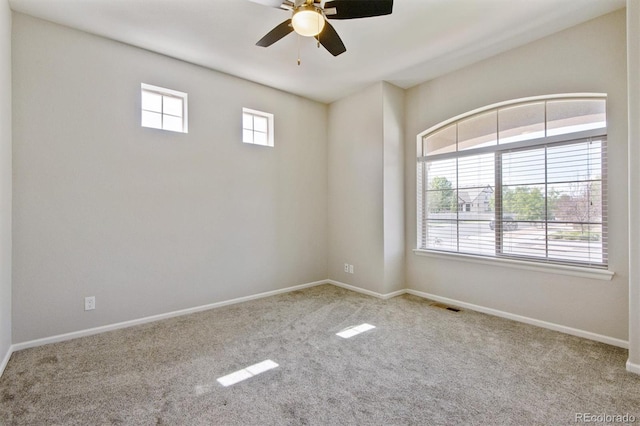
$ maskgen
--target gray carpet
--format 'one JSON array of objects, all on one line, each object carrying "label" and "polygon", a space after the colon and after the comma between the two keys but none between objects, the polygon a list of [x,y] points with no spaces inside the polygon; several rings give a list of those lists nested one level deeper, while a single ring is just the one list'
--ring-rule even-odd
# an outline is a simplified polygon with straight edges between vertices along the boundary
[{"label": "gray carpet", "polygon": [[[628,351],[556,332],[469,311],[454,312],[432,306],[428,300],[406,295],[385,301],[326,285],[282,295],[14,353],[0,382],[0,425],[91,425],[96,424],[159,425],[252,425],[357,424],[361,425],[418,424],[507,424],[528,425],[575,424],[575,413],[610,414],[632,414],[640,421],[640,377],[624,371]],[[217,378],[269,359],[280,366],[224,388]],[[377,327],[345,340],[335,335],[340,330],[366,322]]]}]

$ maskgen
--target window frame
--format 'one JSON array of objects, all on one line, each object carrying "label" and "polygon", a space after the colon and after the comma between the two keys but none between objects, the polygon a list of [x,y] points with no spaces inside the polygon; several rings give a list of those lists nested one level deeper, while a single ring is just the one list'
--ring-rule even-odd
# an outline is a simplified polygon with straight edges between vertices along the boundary
[{"label": "window frame", "polygon": [[[493,104],[464,113],[442,122],[418,134],[416,138],[417,181],[416,194],[416,221],[417,229],[415,254],[441,258],[459,258],[479,263],[494,264],[499,263],[507,266],[535,270],[549,271],[609,280],[614,274],[608,270],[607,223],[607,162],[601,161],[601,175],[603,203],[602,231],[603,239],[602,244],[604,252],[603,264],[549,258],[548,254],[540,258],[500,253],[496,250],[493,255],[470,253],[464,251],[439,249],[430,247],[425,243],[423,230],[427,225],[425,206],[426,189],[421,162],[426,163],[428,156],[424,151],[426,137],[446,129],[462,120],[510,107],[529,104],[559,100],[585,100],[589,98],[606,101],[606,94],[598,93],[571,93],[523,98]],[[513,151],[536,147],[541,147],[575,143],[593,138],[602,138],[603,154],[606,149],[607,127],[557,135],[546,136],[547,117],[545,112],[544,124],[545,132],[543,137],[528,139],[485,147],[450,151],[443,145],[436,145],[435,150],[445,149],[443,153],[431,155],[437,159],[457,158],[484,153],[495,153],[499,155],[507,151]],[[494,182],[494,191],[501,190],[501,178]],[[545,218],[545,225],[551,223]],[[496,125],[496,133],[500,127]],[[545,162],[545,174],[547,167]],[[548,233],[546,239],[548,244]]]},{"label": "window frame", "polygon": [[[184,92],[152,85],[145,83],[141,83],[140,94],[141,103],[140,106],[140,117],[141,127],[173,132],[176,133],[188,133],[188,94]],[[142,98],[145,92],[162,96],[161,112],[143,109]],[[182,104],[182,116],[178,116],[173,114],[164,113],[164,98],[169,98],[180,99]],[[144,111],[161,114],[161,127],[144,125],[142,117]],[[164,127],[164,120],[165,116],[177,117],[181,119],[182,125],[182,130],[175,130]]]},{"label": "window frame", "polygon": [[[274,147],[274,114],[244,107],[242,109],[242,142],[246,144],[269,147]],[[258,117],[265,118],[267,121],[267,128],[266,132],[255,130],[255,118]],[[252,116],[252,128],[245,127],[244,122],[244,114]],[[255,137],[256,133],[264,134],[266,138],[266,143],[255,143],[256,138]],[[252,141],[245,141],[245,131],[248,131],[252,133]]]}]

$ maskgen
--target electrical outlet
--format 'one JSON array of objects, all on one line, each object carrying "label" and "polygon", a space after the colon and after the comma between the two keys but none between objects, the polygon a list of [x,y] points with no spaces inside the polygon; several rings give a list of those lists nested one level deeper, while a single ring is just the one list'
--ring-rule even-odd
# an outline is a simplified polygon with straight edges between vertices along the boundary
[{"label": "electrical outlet", "polygon": [[85,297],[85,303],[84,310],[86,311],[95,309],[95,296],[91,296],[89,297]]},{"label": "electrical outlet", "polygon": [[344,266],[344,272],[348,273],[349,271],[349,264],[345,263]]},{"label": "electrical outlet", "polygon": [[354,267],[353,265],[349,265],[349,270],[348,272],[352,274],[354,273]]}]

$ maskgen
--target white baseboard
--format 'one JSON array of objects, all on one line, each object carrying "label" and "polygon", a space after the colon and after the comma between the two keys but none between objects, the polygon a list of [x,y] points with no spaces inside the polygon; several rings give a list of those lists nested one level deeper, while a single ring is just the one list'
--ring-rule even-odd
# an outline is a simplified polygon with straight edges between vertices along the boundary
[{"label": "white baseboard", "polygon": [[[106,332],[179,316],[272,296],[324,284],[331,284],[352,291],[386,300],[406,293],[447,304],[536,326],[628,349],[628,342],[623,340],[569,327],[547,322],[456,300],[431,294],[410,289],[404,289],[385,294],[378,293],[333,280],[323,280],[266,292],[181,310],[93,328],[42,338],[15,344],[11,346],[0,364],[0,377],[4,371],[13,352],[20,350]],[[631,363],[627,361],[626,367],[628,371],[640,374],[640,365]]]},{"label": "white baseboard", "polygon": [[347,284],[337,281],[329,279],[326,282],[333,285],[349,290],[360,293],[375,297],[381,299],[386,300],[406,293],[408,291],[404,289],[389,293],[385,294],[378,293],[373,291],[361,288]]},{"label": "white baseboard", "polygon": [[4,357],[0,363],[0,377],[2,376],[11,356],[14,351],[15,350],[13,345],[8,348],[7,352]]},{"label": "white baseboard", "polygon": [[626,364],[626,370],[633,373],[640,375],[640,364],[635,364],[630,362],[630,360],[628,360]]},{"label": "white baseboard", "polygon": [[328,280],[323,280],[257,294],[190,308],[175,311],[107,325],[43,338],[33,340],[19,343],[12,345],[12,351],[16,351],[53,343],[65,341],[81,337],[88,336],[156,321],[203,311],[253,300],[290,292],[319,285],[328,283]]},{"label": "white baseboard", "polygon": [[[447,304],[508,319],[572,335],[627,349],[628,349],[628,341],[594,333],[561,325],[514,314],[452,299],[410,289],[407,289],[406,293]],[[629,363],[626,368],[629,369]]]}]

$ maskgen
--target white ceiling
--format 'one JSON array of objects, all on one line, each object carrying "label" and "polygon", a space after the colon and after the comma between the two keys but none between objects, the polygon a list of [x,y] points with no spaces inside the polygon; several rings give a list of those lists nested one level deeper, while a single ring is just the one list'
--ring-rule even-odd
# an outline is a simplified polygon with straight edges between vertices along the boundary
[{"label": "white ceiling", "polygon": [[[322,102],[331,102],[381,79],[406,88],[453,70],[623,7],[626,0],[395,0],[393,13],[386,16],[354,20],[331,20],[347,48],[347,52],[335,58],[323,48],[317,49],[314,40],[291,34],[268,48],[256,47],[255,43],[276,25],[290,17],[290,12],[264,6],[245,0],[9,0],[13,10],[116,40],[260,83]],[[297,66],[298,44],[303,65]]]}]

